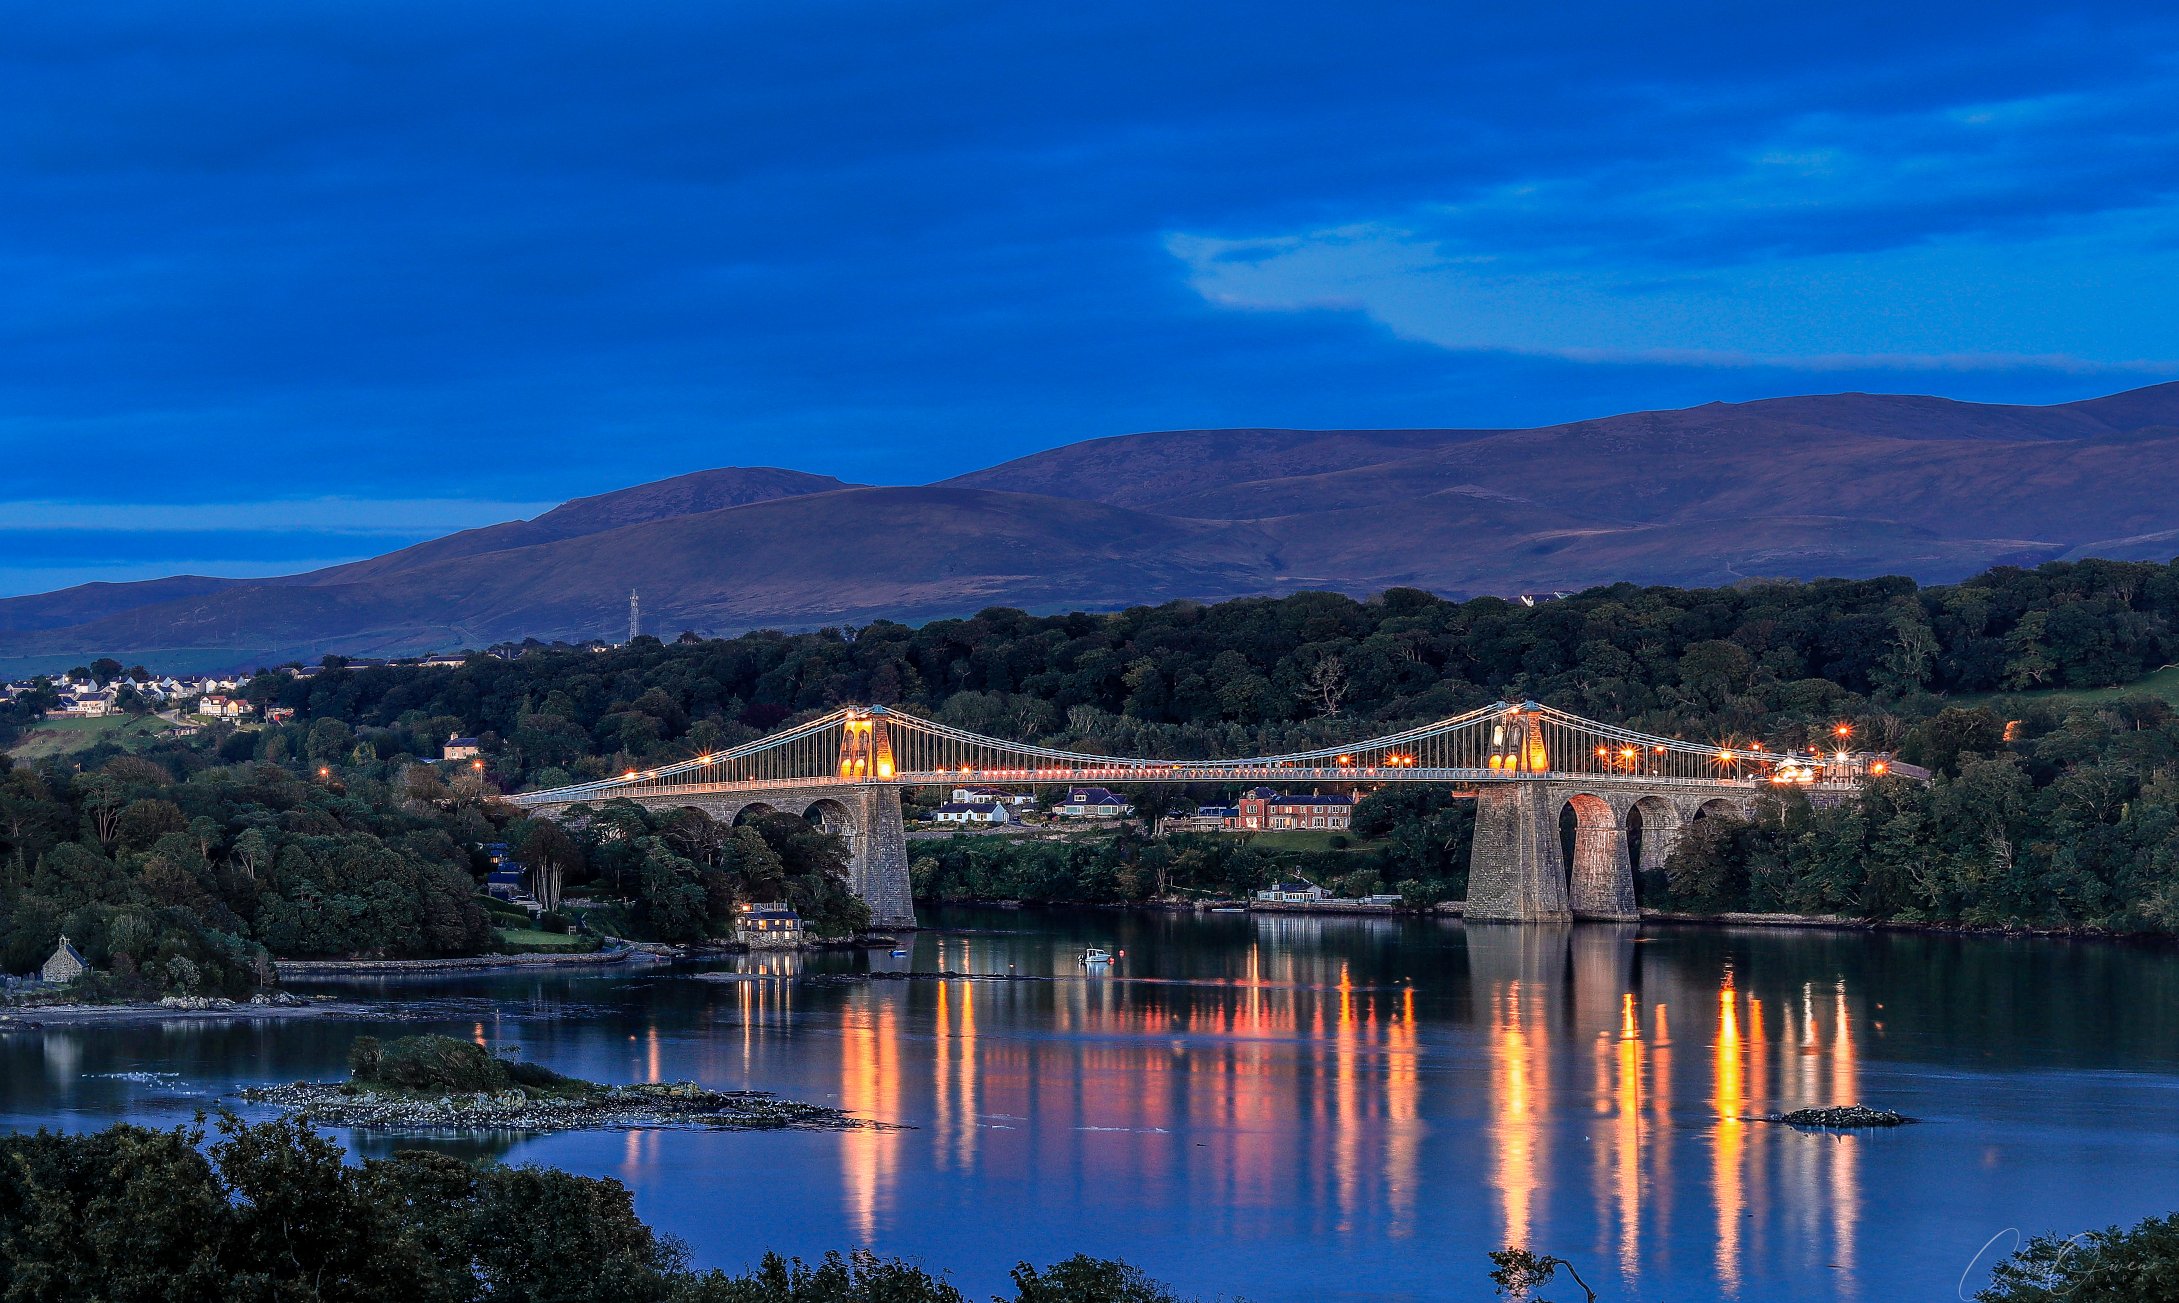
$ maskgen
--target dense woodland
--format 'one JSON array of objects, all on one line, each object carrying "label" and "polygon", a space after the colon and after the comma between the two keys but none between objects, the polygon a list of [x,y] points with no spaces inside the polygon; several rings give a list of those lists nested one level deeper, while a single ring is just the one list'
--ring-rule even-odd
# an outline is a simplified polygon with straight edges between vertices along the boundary
[{"label": "dense woodland", "polygon": [[[31,967],[61,928],[115,977],[168,990],[237,990],[265,970],[264,953],[437,955],[478,949],[491,935],[474,899],[486,842],[504,841],[559,894],[618,902],[620,924],[639,934],[679,940],[721,932],[735,900],[787,897],[834,935],[865,920],[839,880],[839,843],[789,818],[740,829],[609,805],[566,828],[517,819],[492,793],[601,775],[718,749],[849,701],[900,705],[976,731],[1095,751],[1211,756],[1338,741],[1520,695],[1668,735],[1801,745],[1846,719],[1862,743],[1934,768],[1934,783],[1886,782],[1854,804],[1816,810],[1786,799],[1750,822],[1706,821],[1641,889],[1644,903],[1697,910],[1780,909],[1963,924],[2179,931],[2179,720],[2145,694],[2070,707],[2046,690],[2124,686],[2179,660],[2179,565],[2089,562],[1995,571],[1959,585],[1920,588],[1905,579],[1752,584],[1714,591],[1614,586],[1535,606],[1394,590],[1366,602],[1325,593],[1046,617],[993,609],[971,619],[592,649],[528,646],[475,655],[458,668],[328,666],[306,676],[273,669],[250,680],[249,698],[296,709],[294,722],[157,744],[137,755],[108,747],[0,772],[0,954],[13,972]],[[1130,832],[1074,843],[915,842],[913,874],[922,897],[1103,901],[1242,892],[1295,871],[1349,891],[1396,890],[1415,904],[1463,896],[1471,811],[1438,793],[1366,793],[1348,844],[1301,853],[1213,835],[1158,840]],[[430,764],[450,734],[478,736],[490,764],[484,773]],[[1154,790],[1130,794],[1147,811],[1231,794]],[[18,704],[0,730],[29,722]]]}]

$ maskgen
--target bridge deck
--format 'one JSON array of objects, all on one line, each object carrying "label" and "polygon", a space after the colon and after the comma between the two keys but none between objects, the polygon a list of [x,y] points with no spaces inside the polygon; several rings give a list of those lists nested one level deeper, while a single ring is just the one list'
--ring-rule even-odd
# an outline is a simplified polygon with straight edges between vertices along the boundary
[{"label": "bridge deck", "polygon": [[546,807],[613,799],[841,787],[930,787],[970,783],[1015,786],[1118,784],[1282,785],[1425,783],[1479,790],[1488,785],[1581,782],[1603,788],[1751,793],[1778,782],[1804,787],[1849,789],[1886,769],[1882,758],[1840,750],[1801,754],[1653,736],[1587,720],[1532,702],[1506,702],[1376,738],[1284,754],[1207,760],[1113,757],[991,738],[883,707],[847,707],[727,751],[511,798],[525,807]]},{"label": "bridge deck", "polygon": [[[1420,783],[1472,788],[1487,785],[1577,782],[1601,790],[1624,789],[1751,792],[1777,785],[1766,779],[1697,779],[1658,775],[1546,771],[1514,774],[1483,769],[1240,767],[1176,767],[1079,769],[1062,774],[1015,770],[920,771],[879,779],[834,776],[696,783],[605,781],[592,786],[512,795],[506,799],[518,805],[557,805],[622,798],[639,800],[718,794],[778,792],[818,788],[990,786],[1019,787],[1101,784],[1161,785],[1263,783],[1284,785],[1329,783],[1374,786],[1389,783]],[[1853,783],[1794,783],[1802,791],[1853,791]]]}]

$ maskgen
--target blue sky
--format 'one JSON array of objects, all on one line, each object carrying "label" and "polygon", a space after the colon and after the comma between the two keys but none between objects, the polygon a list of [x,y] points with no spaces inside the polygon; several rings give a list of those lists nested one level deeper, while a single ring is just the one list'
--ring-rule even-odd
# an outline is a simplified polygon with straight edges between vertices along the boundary
[{"label": "blue sky", "polygon": [[917,483],[1090,436],[1194,426],[1502,426],[1792,392],[1883,389],[2019,402],[2061,401],[2179,377],[2179,20],[2153,5],[1257,5],[800,3],[232,4],[17,7],[0,69],[0,593],[180,571],[262,574],[352,557],[584,494],[718,464],[779,464],[873,482]]}]

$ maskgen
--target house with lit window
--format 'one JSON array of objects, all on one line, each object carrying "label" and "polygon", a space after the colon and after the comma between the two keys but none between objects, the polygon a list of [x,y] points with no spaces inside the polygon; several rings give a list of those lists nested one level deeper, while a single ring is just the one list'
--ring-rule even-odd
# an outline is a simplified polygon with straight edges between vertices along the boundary
[{"label": "house with lit window", "polygon": [[1066,818],[1087,818],[1094,819],[1123,817],[1132,812],[1132,806],[1103,787],[1069,788],[1064,799],[1054,806],[1054,814]]},{"label": "house with lit window", "polygon": [[221,694],[205,695],[199,702],[197,714],[217,720],[240,721],[254,715],[254,708],[245,700]]},{"label": "house with lit window", "polygon": [[736,938],[753,949],[787,949],[800,947],[805,939],[805,927],[797,912],[787,902],[752,902],[741,905],[736,917]]},{"label": "house with lit window", "polygon": [[1327,899],[1332,895],[1329,891],[1305,880],[1293,879],[1280,881],[1256,893],[1256,899],[1266,903],[1313,904]]},{"label": "house with lit window", "polygon": [[1201,806],[1191,815],[1167,815],[1158,820],[1157,831],[1159,835],[1187,832],[1216,832],[1228,830],[1232,819],[1238,816],[1237,806]]},{"label": "house with lit window", "polygon": [[442,761],[465,761],[477,758],[480,753],[480,745],[478,739],[471,737],[454,736],[449,738],[442,751]]},{"label": "house with lit window", "polygon": [[1227,828],[1244,831],[1295,829],[1347,830],[1351,825],[1355,798],[1350,794],[1288,794],[1266,787],[1257,787],[1242,793]]}]

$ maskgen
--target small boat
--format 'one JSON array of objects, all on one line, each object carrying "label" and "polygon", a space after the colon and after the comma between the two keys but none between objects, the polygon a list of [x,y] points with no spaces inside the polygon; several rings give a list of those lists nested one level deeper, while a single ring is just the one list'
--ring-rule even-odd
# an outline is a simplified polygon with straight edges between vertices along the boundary
[{"label": "small boat", "polygon": [[894,949],[889,952],[891,957],[907,957],[908,951],[904,949]]},{"label": "small boat", "polygon": [[1084,952],[1079,961],[1082,966],[1089,967],[1108,965],[1112,962],[1112,956],[1110,952],[1104,949],[1096,947],[1088,947]]}]

